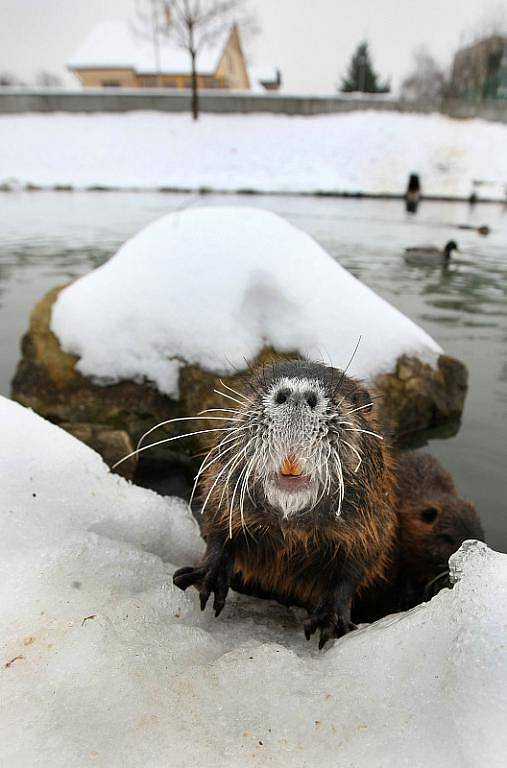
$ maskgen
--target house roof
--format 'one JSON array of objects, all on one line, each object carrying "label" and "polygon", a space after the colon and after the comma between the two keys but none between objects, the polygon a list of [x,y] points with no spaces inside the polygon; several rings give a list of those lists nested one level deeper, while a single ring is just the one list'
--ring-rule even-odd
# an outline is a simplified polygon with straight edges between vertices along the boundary
[{"label": "house roof", "polygon": [[[100,69],[125,68],[132,69],[139,74],[151,74],[157,72],[154,45],[148,29],[146,33],[137,27],[140,26],[125,20],[113,20],[99,23],[95,26],[67,63],[68,69]],[[176,46],[170,38],[160,36],[160,73],[165,74],[188,74],[190,69],[188,52]],[[230,33],[229,29],[212,45],[203,48],[197,58],[197,70],[199,74],[214,74]]]},{"label": "house roof", "polygon": [[273,65],[255,65],[249,67],[249,73],[251,78],[261,83],[277,83],[279,78],[279,71],[277,67]]}]

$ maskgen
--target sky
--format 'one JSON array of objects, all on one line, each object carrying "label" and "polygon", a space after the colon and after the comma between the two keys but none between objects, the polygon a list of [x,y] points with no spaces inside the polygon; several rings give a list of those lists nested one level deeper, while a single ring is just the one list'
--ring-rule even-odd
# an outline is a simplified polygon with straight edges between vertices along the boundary
[{"label": "sky", "polygon": [[[281,68],[285,91],[303,93],[330,93],[334,91],[358,42],[362,39],[369,40],[375,66],[382,78],[389,77],[395,89],[410,68],[413,50],[424,44],[442,65],[448,65],[463,36],[478,26],[495,26],[507,13],[507,0],[500,4],[497,0],[351,0],[249,0],[249,6],[255,12],[261,33],[247,42],[248,59],[254,64],[274,64]],[[77,81],[65,71],[65,64],[97,20],[134,17],[136,0],[0,0],[0,72],[7,71],[30,83],[41,68],[60,75],[69,86]]]}]

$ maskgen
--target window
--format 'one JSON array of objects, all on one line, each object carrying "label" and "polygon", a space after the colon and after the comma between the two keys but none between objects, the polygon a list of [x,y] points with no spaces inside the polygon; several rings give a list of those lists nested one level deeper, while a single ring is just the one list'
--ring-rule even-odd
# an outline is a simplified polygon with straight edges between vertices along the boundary
[{"label": "window", "polygon": [[117,80],[105,80],[101,82],[102,87],[119,87],[121,86],[121,82]]}]

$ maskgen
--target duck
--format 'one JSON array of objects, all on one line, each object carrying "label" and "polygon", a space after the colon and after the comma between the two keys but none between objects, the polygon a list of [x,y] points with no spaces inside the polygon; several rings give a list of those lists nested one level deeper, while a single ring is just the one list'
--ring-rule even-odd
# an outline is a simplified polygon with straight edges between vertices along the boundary
[{"label": "duck", "polygon": [[479,235],[485,236],[489,235],[491,230],[488,225],[482,225],[478,226],[465,224],[458,225],[458,229],[476,231]]},{"label": "duck", "polygon": [[404,254],[404,259],[407,264],[418,266],[423,266],[427,265],[431,266],[446,265],[450,260],[452,251],[459,251],[457,243],[453,240],[449,240],[446,244],[444,248],[440,249],[434,246],[419,246],[406,248]]}]

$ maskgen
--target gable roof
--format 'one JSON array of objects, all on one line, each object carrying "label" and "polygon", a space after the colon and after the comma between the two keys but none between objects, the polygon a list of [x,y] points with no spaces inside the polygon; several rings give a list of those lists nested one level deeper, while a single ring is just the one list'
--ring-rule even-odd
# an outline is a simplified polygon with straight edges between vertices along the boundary
[{"label": "gable roof", "polygon": [[[125,68],[132,69],[139,74],[152,74],[157,72],[154,46],[150,34],[137,30],[134,24],[126,20],[114,20],[101,22],[95,25],[87,37],[67,63],[68,69],[104,69]],[[190,60],[188,51],[176,46],[170,38],[160,36],[160,74],[188,74],[190,70]],[[214,74],[230,34],[228,29],[215,43],[203,49],[197,57],[197,74]]]}]

